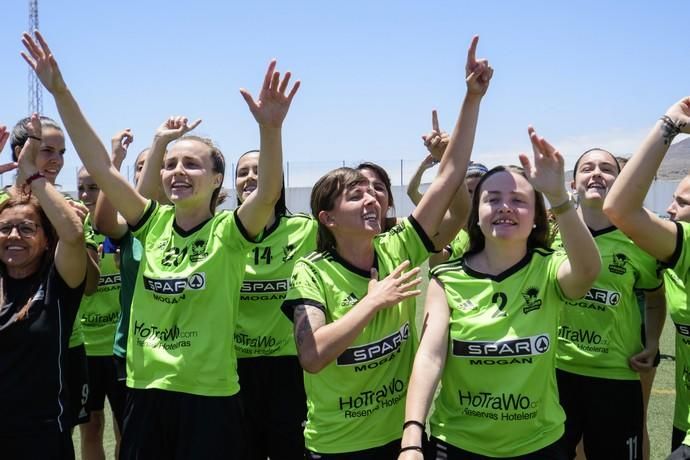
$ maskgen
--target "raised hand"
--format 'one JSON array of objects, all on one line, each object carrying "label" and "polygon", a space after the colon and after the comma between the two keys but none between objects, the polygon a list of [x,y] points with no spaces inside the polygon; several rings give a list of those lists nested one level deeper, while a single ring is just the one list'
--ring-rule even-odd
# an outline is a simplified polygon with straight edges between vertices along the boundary
[{"label": "raised hand", "polygon": [[545,194],[547,198],[552,205],[558,205],[567,199],[567,193],[565,189],[564,160],[560,152],[542,137],[538,136],[534,128],[530,125],[528,132],[532,146],[534,157],[534,164],[531,164],[529,158],[524,154],[520,154],[519,158],[529,180],[535,189]]},{"label": "raised hand", "polygon": [[410,265],[410,261],[404,261],[382,280],[378,281],[378,274],[376,269],[372,268],[371,273],[371,278],[369,282],[367,297],[372,297],[381,309],[393,306],[406,299],[417,296],[422,292],[418,289],[414,289],[422,282],[421,278],[417,276],[420,271],[418,266],[406,272],[405,271]]},{"label": "raised hand", "polygon": [[276,60],[272,60],[269,65],[266,73],[261,91],[256,101],[247,90],[243,88],[240,91],[256,121],[262,126],[274,128],[280,128],[286,116],[293,98],[300,86],[300,81],[296,81],[287,95],[286,92],[291,76],[290,71],[286,72],[284,77],[281,81],[279,72],[275,71],[276,64]]},{"label": "raised hand", "polygon": [[479,38],[478,36],[474,36],[469,46],[466,64],[466,81],[468,93],[483,96],[488,89],[493,73],[493,69],[489,64],[488,60],[484,58],[480,59],[476,59],[476,50]]},{"label": "raised hand", "polygon": [[113,162],[120,166],[126,157],[128,149],[134,139],[131,129],[128,128],[117,133],[111,140],[111,153]]},{"label": "raised hand", "polygon": [[155,134],[155,137],[165,142],[170,142],[179,138],[196,128],[203,120],[198,119],[189,125],[189,118],[182,116],[171,116],[158,128]]},{"label": "raised hand", "polygon": [[[435,161],[436,162],[440,161],[446,149],[450,139],[448,134],[440,129],[437,112],[436,110],[432,110],[432,131],[422,136],[422,138],[426,147]],[[433,165],[435,163],[431,163],[427,168]]]},{"label": "raised hand", "polygon": [[677,134],[682,133],[690,133],[690,97],[686,97],[670,107],[666,112],[666,114],[661,118],[662,124],[664,144],[669,145]]},{"label": "raised hand", "polygon": [[29,33],[23,33],[22,42],[29,54],[22,52],[20,54],[34,71],[45,88],[54,95],[67,89],[56,61],[46,41],[38,31],[35,31],[37,42]]},{"label": "raised hand", "polygon": [[[9,138],[10,134],[5,125],[0,125],[0,151],[1,153],[6,143]],[[17,167],[17,163],[12,162],[5,164],[0,164],[0,174],[13,170]]]},{"label": "raised hand", "polygon": [[24,183],[29,177],[38,172],[36,164],[36,158],[40,149],[42,129],[40,119],[37,113],[33,113],[26,127],[28,132],[28,138],[19,155],[17,164],[19,169],[19,178],[18,183]]}]

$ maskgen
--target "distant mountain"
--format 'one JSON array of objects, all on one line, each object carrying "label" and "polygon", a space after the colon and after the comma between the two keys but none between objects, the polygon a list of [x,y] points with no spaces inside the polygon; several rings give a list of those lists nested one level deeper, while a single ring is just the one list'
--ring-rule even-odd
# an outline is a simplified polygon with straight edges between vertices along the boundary
[{"label": "distant mountain", "polygon": [[659,179],[665,179],[678,180],[684,178],[690,171],[690,138],[685,139],[672,145],[671,145],[660,167],[657,177]]},{"label": "distant mountain", "polygon": [[[690,137],[671,145],[658,171],[657,176],[657,180],[680,180],[688,174],[690,174]],[[568,184],[572,177],[573,171],[569,170],[565,172],[566,181]]]}]

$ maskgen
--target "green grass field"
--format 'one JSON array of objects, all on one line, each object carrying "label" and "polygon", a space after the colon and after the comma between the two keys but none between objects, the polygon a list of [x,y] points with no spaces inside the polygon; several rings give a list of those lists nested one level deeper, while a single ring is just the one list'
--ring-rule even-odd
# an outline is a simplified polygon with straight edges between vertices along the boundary
[{"label": "green grass field", "polygon": [[[674,385],[674,375],[675,363],[673,359],[675,355],[674,344],[674,329],[669,317],[666,322],[660,345],[662,356],[662,360],[658,368],[650,401],[648,415],[648,422],[651,450],[651,460],[663,460],[669,455],[675,394]],[[109,408],[106,408],[106,423],[104,441],[107,459],[114,459],[114,438]],[[80,450],[80,437],[77,429],[74,436],[74,442],[77,459],[81,459]],[[419,317],[423,309],[424,294],[417,300]]]}]

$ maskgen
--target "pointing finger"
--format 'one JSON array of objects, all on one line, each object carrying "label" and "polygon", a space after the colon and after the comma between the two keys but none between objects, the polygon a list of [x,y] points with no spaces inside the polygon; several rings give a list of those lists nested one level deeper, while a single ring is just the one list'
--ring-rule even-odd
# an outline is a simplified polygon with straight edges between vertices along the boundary
[{"label": "pointing finger", "polygon": [[432,109],[432,129],[437,132],[440,131],[438,118],[437,111],[435,108],[433,111]]},{"label": "pointing finger", "polygon": [[476,35],[472,38],[472,40],[468,49],[467,61],[468,65],[472,65],[475,63],[476,59],[476,50],[479,38],[479,37],[480,36]]}]

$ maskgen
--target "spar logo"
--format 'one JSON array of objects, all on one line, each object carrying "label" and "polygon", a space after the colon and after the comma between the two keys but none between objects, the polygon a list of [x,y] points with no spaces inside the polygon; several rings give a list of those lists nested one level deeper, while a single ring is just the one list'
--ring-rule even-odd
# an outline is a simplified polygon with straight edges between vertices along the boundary
[{"label": "spar logo", "polygon": [[121,282],[121,277],[119,273],[115,273],[117,274],[104,275],[100,275],[98,285],[100,287],[104,286],[108,286],[119,285]]},{"label": "spar logo", "polygon": [[453,356],[465,358],[470,358],[470,365],[495,365],[518,364],[527,364],[531,363],[534,356],[542,355],[549,351],[551,341],[548,333],[533,336],[499,341],[469,341],[453,340],[452,349]]},{"label": "spar logo", "polygon": [[289,288],[290,284],[288,279],[282,279],[278,280],[258,280],[250,281],[246,280],[242,283],[241,292],[244,293],[267,293],[286,292]]},{"label": "spar logo", "polygon": [[[343,366],[363,364],[367,363],[367,368],[377,367],[381,362],[372,362],[387,357],[391,359],[395,356],[395,352],[399,351],[404,343],[409,339],[409,324],[407,321],[401,328],[390,335],[382,339],[372,343],[346,349],[337,359],[337,365]],[[360,369],[359,367],[355,370],[364,370],[364,365]]]},{"label": "spar logo", "polygon": [[584,299],[597,302],[609,306],[615,306],[620,302],[621,295],[618,291],[614,291],[596,288],[591,288],[585,296]]},{"label": "spar logo", "polygon": [[168,278],[160,279],[143,276],[144,288],[157,294],[167,294],[175,295],[182,294],[186,289],[195,290],[201,290],[205,289],[206,283],[205,271],[200,273],[195,273],[187,277],[179,278]]}]

